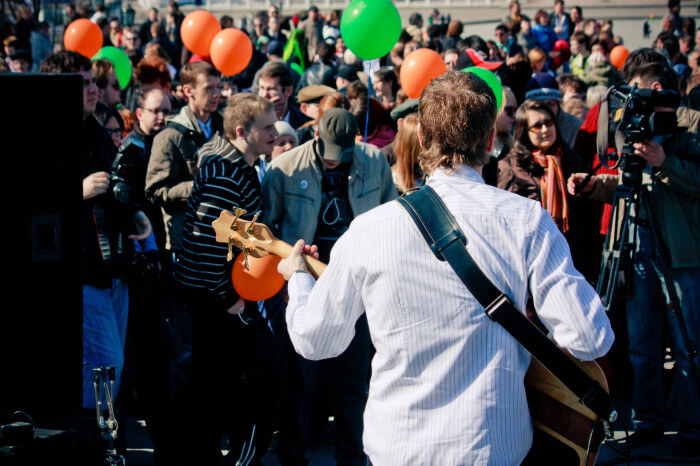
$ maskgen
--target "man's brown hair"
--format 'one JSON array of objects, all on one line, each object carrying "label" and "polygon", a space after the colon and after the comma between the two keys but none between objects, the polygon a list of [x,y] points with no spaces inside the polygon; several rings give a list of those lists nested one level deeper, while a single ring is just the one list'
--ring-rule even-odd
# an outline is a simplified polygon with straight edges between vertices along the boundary
[{"label": "man's brown hair", "polygon": [[259,78],[279,78],[279,83],[283,89],[294,86],[294,80],[290,69],[286,63],[279,61],[269,61],[261,69]]},{"label": "man's brown hair", "polygon": [[92,66],[93,72],[95,76],[97,88],[104,90],[107,87],[109,79],[108,78],[109,72],[115,70],[112,62],[106,59],[97,59],[92,62]]},{"label": "man's brown hair", "polygon": [[224,135],[230,140],[236,139],[236,127],[241,126],[246,130],[250,129],[256,118],[268,112],[274,112],[274,105],[269,100],[255,94],[246,92],[236,94],[229,98],[224,113],[223,125],[224,127]]},{"label": "man's brown hair", "polygon": [[419,102],[419,119],[421,128],[423,152],[420,162],[421,166],[426,173],[431,173],[438,167],[452,169],[455,164],[460,163],[472,166],[484,165],[488,157],[487,148],[491,131],[494,127],[497,111],[496,98],[493,91],[484,80],[472,73],[466,73],[459,71],[449,71],[435,79],[424,89]]},{"label": "man's brown hair", "polygon": [[220,77],[220,74],[213,65],[204,61],[199,61],[197,62],[187,63],[182,69],[180,75],[180,81],[183,86],[188,85],[194,85],[199,75],[202,74],[206,76]]}]

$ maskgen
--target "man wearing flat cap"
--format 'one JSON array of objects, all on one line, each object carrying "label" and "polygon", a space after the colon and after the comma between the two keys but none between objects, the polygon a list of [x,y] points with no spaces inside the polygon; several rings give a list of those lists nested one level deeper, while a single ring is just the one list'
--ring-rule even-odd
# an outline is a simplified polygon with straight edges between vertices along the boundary
[{"label": "man wearing flat cap", "polygon": [[297,94],[297,100],[299,104],[299,108],[304,115],[311,119],[296,129],[299,145],[311,140],[315,137],[319,116],[320,101],[323,97],[332,93],[337,92],[334,88],[324,85],[312,85],[301,88]]},{"label": "man wearing flat cap", "polygon": [[[318,244],[320,261],[328,262],[331,248],[356,216],[397,197],[389,166],[384,155],[376,148],[354,142],[358,129],[355,117],[345,109],[332,108],[325,111],[320,119],[314,139],[278,156],[270,165],[263,183],[262,221],[273,229],[277,237],[291,244],[302,238],[309,244]],[[336,442],[335,457],[338,464],[365,464],[362,442],[362,418],[368,390],[368,378],[370,370],[370,343],[366,319],[359,319],[353,341],[345,352],[332,360],[335,376],[343,381],[337,384],[335,415]],[[315,387],[319,362],[307,360],[296,354],[287,336],[283,317],[280,329],[287,343],[289,365],[287,394],[288,398],[283,404],[278,452],[281,464],[306,464],[305,454],[308,443],[308,420],[312,395]],[[283,307],[287,305],[280,300],[278,304]]]},{"label": "man wearing flat cap", "polygon": [[297,94],[297,100],[299,104],[299,109],[307,116],[313,120],[318,120],[319,112],[319,104],[321,99],[325,96],[336,91],[333,87],[321,84],[307,86],[300,89]]}]

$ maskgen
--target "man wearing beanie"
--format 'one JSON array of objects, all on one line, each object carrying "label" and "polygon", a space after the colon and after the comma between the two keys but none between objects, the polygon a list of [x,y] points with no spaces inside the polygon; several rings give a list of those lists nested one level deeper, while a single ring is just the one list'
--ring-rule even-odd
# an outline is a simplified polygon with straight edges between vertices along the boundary
[{"label": "man wearing beanie", "polygon": [[[356,118],[345,109],[331,108],[323,113],[313,139],[275,158],[270,165],[263,183],[262,221],[274,230],[275,236],[291,244],[302,238],[309,244],[317,244],[321,261],[328,262],[330,250],[355,217],[397,197],[389,166],[384,155],[376,148],[354,142],[358,131]],[[339,464],[366,464],[362,443],[363,415],[368,389],[370,366],[370,342],[366,319],[360,319],[355,328],[355,337],[347,350],[339,356],[330,360],[334,374],[338,378],[335,413],[336,444],[335,457]],[[319,368],[319,362],[304,359],[295,352],[289,340],[283,315],[286,304],[277,296],[265,303],[266,310],[273,316],[282,316],[275,333],[285,336],[289,360],[287,398],[283,404],[278,452],[281,464],[304,464],[309,432],[308,423],[312,397]]]},{"label": "man wearing beanie", "polygon": [[561,107],[562,96],[556,79],[546,72],[540,72],[533,75],[528,84],[525,96],[526,100],[537,100],[546,102],[551,108],[556,117],[563,140],[567,143],[569,147],[573,147],[575,141],[579,130],[583,122],[578,118],[564,111]]}]

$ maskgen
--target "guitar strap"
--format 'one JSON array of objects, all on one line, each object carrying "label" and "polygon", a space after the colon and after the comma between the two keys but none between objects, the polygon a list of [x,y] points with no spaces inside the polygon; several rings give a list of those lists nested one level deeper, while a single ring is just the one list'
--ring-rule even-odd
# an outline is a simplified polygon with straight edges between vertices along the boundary
[{"label": "guitar strap", "polygon": [[616,416],[609,394],[574,362],[528,318],[514,306],[513,302],[486,277],[467,250],[467,239],[454,218],[440,198],[430,186],[423,187],[398,199],[399,203],[406,209],[416,224],[435,256],[441,261],[446,261],[450,264],[467,288],[482,306],[490,319],[499,323],[527,350],[578,397],[581,402],[602,419],[613,421]]}]

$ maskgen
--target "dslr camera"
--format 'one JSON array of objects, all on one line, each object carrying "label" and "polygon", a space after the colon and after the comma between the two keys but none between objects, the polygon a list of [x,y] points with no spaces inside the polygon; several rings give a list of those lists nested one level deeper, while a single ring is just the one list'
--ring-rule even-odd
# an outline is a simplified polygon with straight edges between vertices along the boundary
[{"label": "dslr camera", "polygon": [[110,181],[110,190],[117,201],[127,204],[131,204],[135,202],[133,188],[127,180],[129,179],[131,173],[133,173],[133,167],[130,161],[131,157],[127,156],[124,151],[120,150],[115,157],[112,166]]},{"label": "dslr camera", "polygon": [[646,165],[646,161],[634,153],[633,144],[638,141],[651,139],[655,136],[673,134],[677,128],[677,118],[674,111],[655,111],[655,107],[669,107],[675,109],[680,105],[680,96],[676,91],[642,89],[623,84],[611,87],[600,104],[599,111],[597,135],[597,151],[601,163],[609,168],[615,168],[619,165],[624,174],[628,172],[641,173]]},{"label": "dslr camera", "polygon": [[143,201],[144,180],[146,169],[146,160],[142,154],[146,146],[143,140],[133,134],[128,136],[123,142],[116,155],[112,163],[110,182],[110,190],[116,200],[122,203],[140,205]]}]

